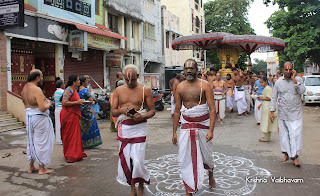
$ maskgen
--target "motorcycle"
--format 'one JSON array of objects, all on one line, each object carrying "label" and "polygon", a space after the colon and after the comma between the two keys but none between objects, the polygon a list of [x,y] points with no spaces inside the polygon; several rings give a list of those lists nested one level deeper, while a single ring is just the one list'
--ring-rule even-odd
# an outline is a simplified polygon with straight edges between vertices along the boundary
[{"label": "motorcycle", "polygon": [[95,94],[96,99],[99,106],[100,112],[99,114],[98,112],[98,116],[101,118],[99,119],[106,119],[110,118],[110,104],[109,97],[108,93],[104,94]]},{"label": "motorcycle", "polygon": [[164,109],[164,100],[163,96],[164,96],[160,90],[157,89],[159,88],[154,88],[152,89],[153,101],[155,105],[156,110],[161,111],[165,110]]}]

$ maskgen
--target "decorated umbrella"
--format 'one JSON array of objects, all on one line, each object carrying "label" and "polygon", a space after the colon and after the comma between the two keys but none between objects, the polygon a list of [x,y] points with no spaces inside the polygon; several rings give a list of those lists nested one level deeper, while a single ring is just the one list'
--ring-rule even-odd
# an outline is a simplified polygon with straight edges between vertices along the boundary
[{"label": "decorated umbrella", "polygon": [[255,51],[261,47],[270,47],[270,50],[275,51],[283,50],[285,47],[284,40],[277,38],[264,36],[250,35],[231,35],[229,36],[224,36],[224,37],[219,43],[219,48],[230,47],[236,47],[240,49],[240,51],[245,52],[249,57],[249,66],[252,66],[250,55]]},{"label": "decorated umbrella", "polygon": [[224,38],[224,36],[229,36],[233,35],[233,34],[222,32],[214,32],[212,33],[199,34],[193,35],[180,37],[176,39],[173,40],[172,45],[173,49],[178,50],[197,50],[201,49],[206,50],[212,50],[217,48],[218,42]]}]

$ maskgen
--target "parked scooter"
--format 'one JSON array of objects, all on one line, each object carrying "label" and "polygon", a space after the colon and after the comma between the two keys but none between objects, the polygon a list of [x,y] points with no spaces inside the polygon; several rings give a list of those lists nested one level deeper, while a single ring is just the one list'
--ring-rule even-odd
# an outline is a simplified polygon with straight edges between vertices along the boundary
[{"label": "parked scooter", "polygon": [[104,94],[95,94],[96,99],[98,103],[100,111],[100,113],[98,113],[98,116],[102,119],[106,119],[110,118],[110,104],[109,97],[110,97],[108,93]]},{"label": "parked scooter", "polygon": [[155,105],[155,109],[159,111],[163,111],[164,109],[164,104],[163,93],[159,90],[157,89],[159,88],[154,88],[152,89],[153,101]]}]

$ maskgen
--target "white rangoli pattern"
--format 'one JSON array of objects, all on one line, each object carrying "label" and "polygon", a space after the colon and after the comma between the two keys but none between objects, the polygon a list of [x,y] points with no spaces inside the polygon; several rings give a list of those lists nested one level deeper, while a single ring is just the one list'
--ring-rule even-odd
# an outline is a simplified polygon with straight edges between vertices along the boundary
[{"label": "white rangoli pattern", "polygon": [[[213,158],[215,162],[214,175],[216,182],[216,189],[208,189],[208,177],[207,172],[203,183],[203,187],[197,192],[197,195],[205,194],[228,195],[245,195],[251,193],[256,187],[256,182],[247,182],[245,177],[254,178],[266,178],[271,175],[268,170],[254,166],[252,161],[246,158],[234,156],[228,156],[214,151]],[[185,189],[180,174],[180,168],[177,154],[168,154],[170,155],[165,155],[156,159],[146,160],[146,166],[148,171],[150,172],[151,184],[145,188],[153,195],[159,195],[163,196],[170,195],[185,195]],[[122,181],[117,177],[118,182],[127,186],[127,183]]]}]

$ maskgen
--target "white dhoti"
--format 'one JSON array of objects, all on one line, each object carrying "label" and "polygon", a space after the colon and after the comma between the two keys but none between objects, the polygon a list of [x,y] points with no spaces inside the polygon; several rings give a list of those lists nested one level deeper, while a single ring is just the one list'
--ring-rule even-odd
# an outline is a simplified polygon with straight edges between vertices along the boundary
[{"label": "white dhoti", "polygon": [[62,144],[61,135],[60,129],[61,129],[60,119],[60,115],[62,108],[62,106],[55,106],[55,127],[56,143],[58,144]]},{"label": "white dhoti", "polygon": [[224,119],[225,115],[225,96],[223,96],[221,91],[214,91],[214,96],[215,106],[216,112],[220,119]]},{"label": "white dhoti", "polygon": [[235,101],[237,104],[237,106],[238,114],[242,114],[242,113],[246,112],[247,108],[247,103],[246,103],[244,87],[242,86],[236,86],[234,89],[235,93],[234,94],[235,98],[234,96]]},{"label": "white dhoti", "polygon": [[174,114],[175,108],[174,96],[175,95],[171,94],[171,114]]},{"label": "white dhoti", "polygon": [[282,120],[278,119],[279,131],[281,149],[283,153],[287,153],[290,158],[293,159],[298,158],[302,150],[302,134],[303,120],[302,118],[294,121],[290,121]]},{"label": "white dhoti", "polygon": [[205,169],[213,172],[214,164],[212,152],[209,146],[212,142],[206,142],[206,135],[210,125],[209,109],[207,104],[202,104],[189,109],[182,107],[181,123],[179,141],[179,155],[178,159],[180,163],[182,179],[186,188],[189,193],[193,193],[200,189],[202,185],[204,179]]},{"label": "white dhoti", "polygon": [[232,88],[228,88],[227,95],[227,108],[228,106],[229,110],[232,110],[234,105],[234,96],[233,98],[234,94],[234,91],[233,93]]},{"label": "white dhoti", "polygon": [[259,110],[258,107],[261,103],[262,105],[262,101],[257,98],[255,100],[255,109],[254,107],[255,111],[255,118],[258,124],[259,123],[261,122],[261,106]]},{"label": "white dhoti", "polygon": [[123,181],[128,183],[130,185],[137,183],[145,183],[150,184],[150,175],[145,166],[145,153],[147,129],[148,128],[146,120],[142,122],[137,122],[131,119],[127,119],[118,124],[118,137],[120,146],[119,151],[118,174],[119,178]]},{"label": "white dhoti", "polygon": [[45,112],[41,112],[38,108],[26,108],[26,128],[28,136],[27,155],[29,163],[36,161],[43,166],[49,165],[53,149],[54,135],[53,125],[51,120],[49,116],[49,109]]},{"label": "white dhoti", "polygon": [[250,112],[250,106],[251,102],[250,89],[249,85],[244,85],[245,97],[246,102],[247,106],[247,107],[246,111],[249,112]]}]

